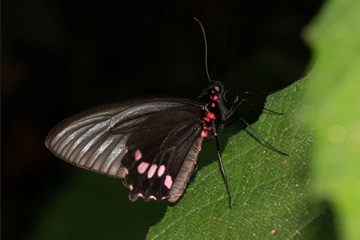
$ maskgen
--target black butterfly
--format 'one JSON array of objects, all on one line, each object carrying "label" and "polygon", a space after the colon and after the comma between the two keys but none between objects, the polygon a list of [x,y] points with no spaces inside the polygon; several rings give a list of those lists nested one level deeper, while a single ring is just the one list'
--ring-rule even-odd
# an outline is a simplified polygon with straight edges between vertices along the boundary
[{"label": "black butterfly", "polygon": [[[217,134],[220,129],[224,128],[225,121],[231,116],[242,101],[238,102],[238,97],[232,102],[225,101],[224,96],[227,92],[220,81],[212,81],[195,101],[178,98],[147,98],[96,107],[78,114],[62,122],[51,131],[46,140],[46,146],[58,157],[74,165],[116,178],[122,179],[125,186],[129,187],[130,191],[129,199],[134,202],[139,196],[147,200],[153,199],[158,201],[166,199],[171,202],[177,201],[184,191],[194,171],[203,142],[213,138],[216,139],[219,162],[221,171],[228,193],[230,204],[230,196],[225,173],[219,152]],[[204,30],[200,22],[203,32],[206,44],[206,38]]]},{"label": "black butterfly", "polygon": [[167,198],[172,202],[177,201],[184,191],[197,163],[198,156],[204,141],[212,138],[217,135],[218,130],[222,128],[225,121],[232,113],[225,106],[223,100],[224,87],[220,81],[213,81],[195,101],[177,98],[147,98],[102,106],[85,111],[67,119],[54,128],[46,139],[46,146],[58,157],[72,164],[113,177],[123,179],[124,184],[131,189],[129,198],[133,201],[142,196],[145,200],[153,199],[160,200]]}]

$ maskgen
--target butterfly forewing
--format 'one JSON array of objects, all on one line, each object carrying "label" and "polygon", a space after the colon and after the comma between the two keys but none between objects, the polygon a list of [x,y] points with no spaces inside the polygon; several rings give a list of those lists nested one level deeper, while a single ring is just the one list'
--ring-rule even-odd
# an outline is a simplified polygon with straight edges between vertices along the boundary
[{"label": "butterfly forewing", "polygon": [[[195,150],[194,145],[198,146],[201,127],[201,115],[203,110],[199,107],[199,103],[181,99],[152,98],[103,106],[80,113],[64,121],[54,128],[46,139],[46,146],[58,157],[77,166],[124,180],[125,185],[129,186],[131,192],[129,196],[131,200],[136,200],[138,196],[148,199],[162,200],[164,198],[169,198],[173,195],[180,196],[185,187],[194,167],[187,174],[187,181],[181,183],[184,187],[179,187],[179,179],[177,182],[177,176],[180,172],[182,177],[186,176],[181,171],[185,166],[189,168],[191,160],[193,166],[197,158],[199,147]],[[174,189],[170,192],[173,185]]]}]

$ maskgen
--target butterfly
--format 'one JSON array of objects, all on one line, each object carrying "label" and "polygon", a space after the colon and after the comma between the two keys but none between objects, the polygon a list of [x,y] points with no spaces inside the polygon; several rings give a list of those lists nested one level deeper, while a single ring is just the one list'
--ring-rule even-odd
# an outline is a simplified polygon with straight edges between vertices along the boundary
[{"label": "butterfly", "polygon": [[121,179],[130,190],[129,200],[134,201],[141,196],[146,200],[152,199],[159,200],[167,199],[171,202],[177,201],[185,189],[194,171],[203,142],[217,136],[218,131],[222,128],[225,121],[233,113],[226,108],[223,101],[224,85],[219,81],[213,81],[195,101],[178,98],[146,98],[106,105],[87,110],[69,118],[59,124],[51,131],[46,140],[46,146],[58,157],[74,165],[113,177]]},{"label": "butterfly", "polygon": [[[140,197],[147,201],[151,199],[159,201],[166,199],[170,202],[176,202],[183,194],[194,172],[203,143],[213,138],[216,140],[219,165],[229,198],[229,205],[231,200],[225,172],[219,152],[218,132],[225,127],[225,123],[241,103],[237,97],[231,102],[225,98],[226,92],[222,82],[215,80],[211,82],[195,100],[191,100],[179,98],[164,98],[154,97],[137,99],[96,107],[77,114],[65,120],[56,126],[48,135],[45,142],[48,149],[58,157],[74,165],[122,180],[125,186],[130,189],[129,200],[134,201]],[[206,37],[204,29],[200,21],[196,19],[201,26],[205,41],[205,60],[207,55]]]}]

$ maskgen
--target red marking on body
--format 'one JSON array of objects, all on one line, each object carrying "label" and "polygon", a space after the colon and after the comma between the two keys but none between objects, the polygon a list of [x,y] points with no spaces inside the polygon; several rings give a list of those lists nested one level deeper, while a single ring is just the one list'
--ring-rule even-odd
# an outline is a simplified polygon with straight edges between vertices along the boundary
[{"label": "red marking on body", "polygon": [[211,127],[209,126],[203,126],[203,130],[208,131],[212,130],[211,129]]},{"label": "red marking on body", "polygon": [[142,154],[140,150],[136,150],[135,155],[135,160],[137,161],[141,159],[142,158]]},{"label": "red marking on body", "polygon": [[168,189],[171,189],[173,183],[172,179],[168,174],[165,179],[164,184]]},{"label": "red marking on body", "polygon": [[148,178],[152,178],[157,168],[157,165],[155,164],[153,164],[148,171],[147,176]]},{"label": "red marking on body", "polygon": [[203,116],[204,121],[209,122],[211,121],[210,118],[209,118],[205,116],[204,118]]},{"label": "red marking on body", "polygon": [[211,107],[215,108],[215,103],[211,103]]},{"label": "red marking on body", "polygon": [[211,93],[215,94],[215,91],[213,90],[211,90]]},{"label": "red marking on body", "polygon": [[215,113],[214,115],[212,112],[208,112],[206,117],[210,119],[216,119]]},{"label": "red marking on body", "polygon": [[206,138],[208,136],[208,132],[204,130],[202,131],[201,132],[201,137]]},{"label": "red marking on body", "polygon": [[218,96],[216,95],[212,96],[210,96],[210,100],[215,101],[218,99]]}]

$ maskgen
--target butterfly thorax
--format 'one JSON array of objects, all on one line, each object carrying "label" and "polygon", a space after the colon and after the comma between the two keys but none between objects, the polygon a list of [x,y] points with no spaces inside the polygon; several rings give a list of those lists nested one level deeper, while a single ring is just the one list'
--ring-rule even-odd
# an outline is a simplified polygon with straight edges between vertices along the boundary
[{"label": "butterfly thorax", "polygon": [[197,100],[201,101],[204,105],[204,113],[202,117],[203,127],[202,125],[202,130],[200,134],[205,140],[211,139],[218,131],[218,129],[221,129],[228,113],[228,110],[224,104],[223,99],[223,95],[222,97],[224,87],[222,83],[218,81],[213,81],[202,93],[197,99]]}]

